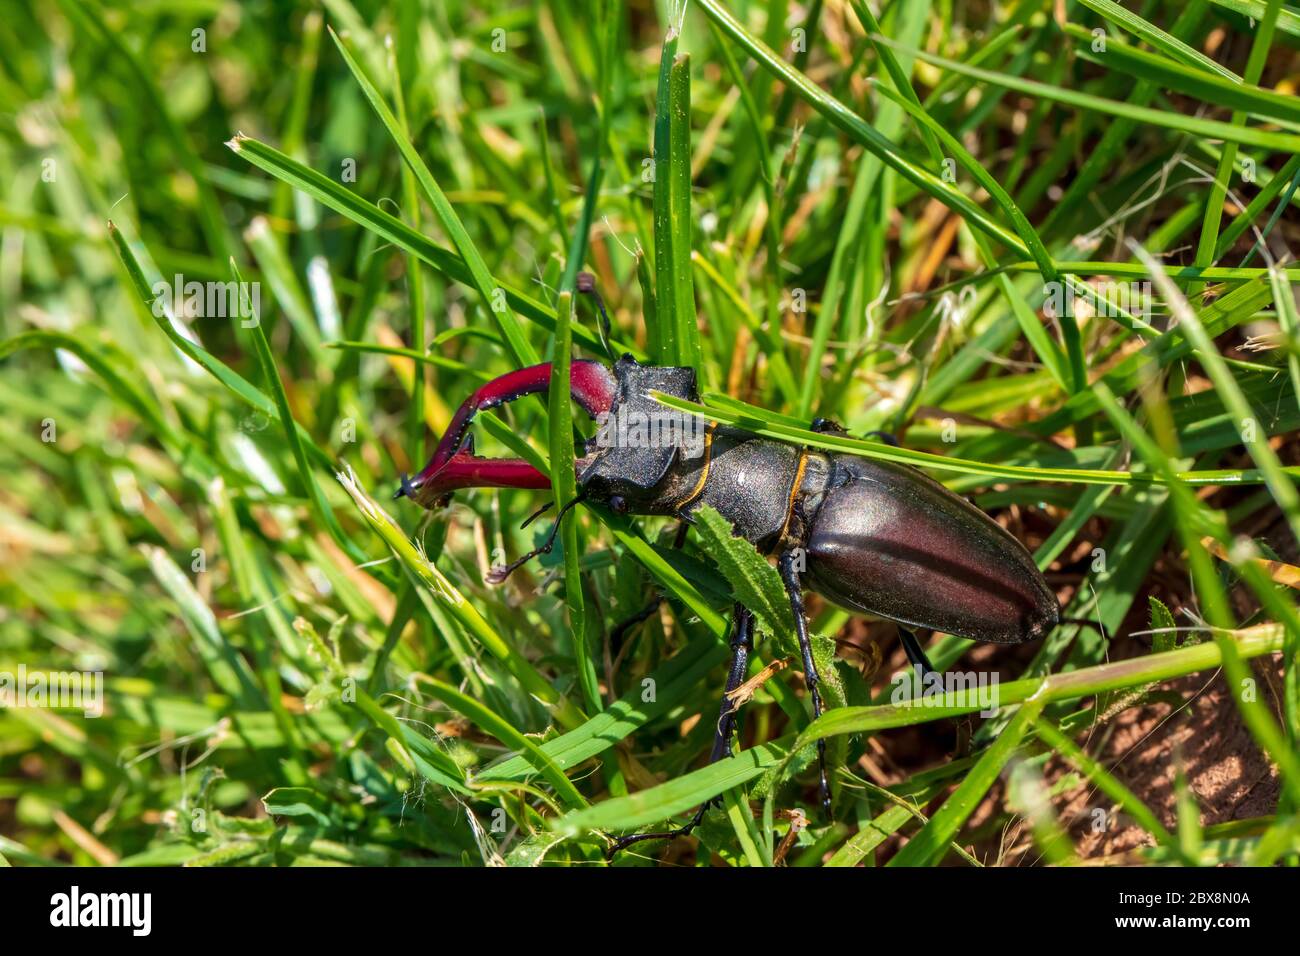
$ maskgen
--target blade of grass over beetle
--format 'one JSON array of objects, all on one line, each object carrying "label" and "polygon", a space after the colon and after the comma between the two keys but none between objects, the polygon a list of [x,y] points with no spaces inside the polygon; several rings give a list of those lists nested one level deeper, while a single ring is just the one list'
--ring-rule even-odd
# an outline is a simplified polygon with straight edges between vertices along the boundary
[{"label": "blade of grass over beetle", "polygon": [[[982,475],[992,478],[1050,481],[1079,484],[1138,485],[1166,484],[1169,480],[1156,473],[1079,469],[1041,468],[979,462],[911,450],[877,442],[792,427],[772,421],[765,410],[755,408],[749,413],[726,408],[702,405],[652,390],[652,396],[662,404],[725,424],[734,425],[759,435],[785,442],[958,473]],[[1177,480],[1192,486],[1250,484],[1267,483],[1261,470],[1221,469],[1177,473]],[[1300,466],[1282,467],[1282,475],[1300,476]]]},{"label": "blade of grass over beetle", "polygon": [[[573,501],[577,497],[570,376],[572,353],[569,324],[573,309],[572,293],[565,289],[557,298],[557,322],[549,390],[550,455],[552,490],[557,507]],[[565,596],[568,613],[568,623],[580,685],[587,708],[594,713],[603,710],[596,670],[586,626],[587,621],[580,563],[577,515],[570,509],[559,518],[565,573]]]},{"label": "blade of grass over beetle", "polygon": [[671,183],[667,173],[671,160],[671,75],[678,42],[676,28],[670,25],[661,50],[656,93],[656,110],[653,131],[653,161],[654,177],[653,200],[653,251],[655,304],[654,311],[659,351],[653,360],[658,364],[673,365],[677,363],[678,350],[677,296],[674,288],[671,219]]}]

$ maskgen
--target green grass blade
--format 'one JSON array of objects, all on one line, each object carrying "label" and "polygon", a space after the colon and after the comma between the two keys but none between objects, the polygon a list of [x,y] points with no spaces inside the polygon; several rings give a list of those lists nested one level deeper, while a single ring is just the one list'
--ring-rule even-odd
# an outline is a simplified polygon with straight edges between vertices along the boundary
[{"label": "green grass blade", "polygon": [[526,690],[549,708],[560,725],[570,729],[578,727],[585,719],[581,712],[546,680],[518,651],[498,635],[473,605],[463,596],[434,564],[426,559],[393,520],[362,488],[352,473],[337,475],[340,483],[353,499],[359,511],[374,531],[382,538],[414,580],[423,586],[491,653],[500,660]]},{"label": "green grass blade", "polygon": [[[1036,695],[1042,695],[1050,702],[1091,697],[1103,692],[1169,679],[1220,667],[1223,662],[1222,650],[1212,641],[1172,651],[1035,678],[998,684],[998,706],[1005,707],[1021,703]],[[821,738],[894,728],[981,711],[982,705],[968,696],[949,693],[926,702],[840,708],[826,713],[800,734],[796,745],[801,748]],[[1268,624],[1231,633],[1239,655],[1245,659],[1276,653],[1282,649],[1284,636],[1281,626]]]},{"label": "green grass blade", "polygon": [[[542,750],[561,768],[568,769],[609,749],[638,729],[681,705],[696,702],[690,696],[709,672],[727,659],[730,652],[720,639],[695,641],[647,677],[655,689],[654,700],[645,701],[643,686],[638,686],[579,727],[541,745]],[[483,772],[482,779],[501,780],[519,780],[531,773],[531,764],[520,755],[494,765]]]},{"label": "green grass blade", "polygon": [[406,164],[410,168],[443,227],[468,269],[474,286],[480,297],[480,304],[488,313],[518,366],[530,366],[538,363],[537,353],[527,339],[509,307],[508,300],[493,279],[486,264],[459,217],[396,119],[382,96],[352,56],[346,46],[331,29],[330,34],[356,80],[398,148]]},{"label": "green grass blade", "polygon": [[[1230,140],[1224,144],[1206,205],[1194,265],[1207,266],[1212,263],[1217,244],[1223,206],[1227,197],[1237,155],[1237,144]],[[1254,36],[1244,78],[1247,83],[1253,85],[1258,82],[1272,41],[1282,0],[1270,0],[1262,21]],[[1233,112],[1229,125],[1239,127],[1244,124],[1245,116],[1243,112]]]},{"label": "green grass blade", "polygon": [[1287,351],[1287,364],[1296,400],[1300,404],[1300,317],[1297,313],[1297,308],[1293,288],[1280,269],[1270,269],[1269,276],[1271,288],[1280,326],[1290,345]]},{"label": "green grass blade", "polygon": [[240,708],[261,708],[264,702],[248,665],[221,633],[215,615],[189,579],[162,548],[144,546],[143,553],[155,578],[180,609],[182,619],[195,641],[196,649],[215,685]]},{"label": "green grass blade", "polygon": [[[917,50],[903,50],[934,66],[979,80],[991,85],[1054,101],[1083,110],[1102,113],[1199,136],[1290,153],[1300,149],[1300,135],[1280,133],[1131,104],[980,68]],[[879,37],[878,41],[899,49],[904,49],[887,38]]]},{"label": "green grass blade", "polygon": [[[156,315],[152,307],[153,297],[140,265],[125,238],[113,223],[108,222],[108,231],[115,250],[127,275],[130,288],[142,307],[180,352],[206,370],[241,400],[266,416],[279,421],[280,411],[273,400],[206,350],[179,333],[166,314]],[[302,428],[294,423],[300,442],[318,463],[326,467],[332,467],[333,459],[315,444]]]},{"label": "green grass blade", "polygon": [[[368,559],[365,551],[350,538],[338,522],[332,507],[315,477],[299,434],[299,429],[291,411],[270,344],[257,314],[252,311],[250,319],[243,324],[251,324],[253,340],[262,374],[273,400],[292,455],[296,465],[299,479],[311,502],[317,518],[343,550],[355,561],[362,563]],[[233,259],[231,265],[235,282],[241,290],[244,286],[244,281]]]},{"label": "green grass blade", "polygon": [[[1215,5],[1256,22],[1262,21],[1266,13],[1266,3],[1261,0],[1209,0]],[[1291,7],[1282,6],[1277,19],[1277,29],[1294,36],[1300,37],[1300,13]]]},{"label": "green grass blade", "polygon": [[996,223],[975,203],[958,190],[942,181],[940,177],[910,161],[899,152],[897,146],[877,132],[872,126],[787,63],[764,43],[749,32],[716,0],[698,0],[698,6],[729,36],[740,45],[766,70],[796,90],[797,94],[832,123],[860,143],[914,185],[968,219],[971,223],[1026,257],[1028,252],[1013,233]]},{"label": "green grass blade", "polygon": [[[1126,9],[1113,0],[1079,0],[1080,4],[1127,31],[1144,40],[1167,56],[1195,68],[1200,72],[1215,75],[1229,81],[1239,83],[1241,79],[1209,57],[1151,23],[1138,14]],[[1107,40],[1108,52],[1114,42]]]},{"label": "green grass blade", "polygon": [[656,279],[656,318],[664,338],[661,342],[663,364],[700,368],[701,357],[694,296],[691,257],[692,230],[691,202],[690,90],[689,57],[676,55],[677,37],[675,30],[669,33],[664,45],[660,69],[655,132],[654,226]]},{"label": "green grass blade", "polygon": [[[1002,209],[1037,265],[1045,281],[1054,281],[1057,276],[1057,269],[1044,243],[1024,213],[998,182],[944,126],[936,121],[917,103],[913,102],[915,93],[910,98],[878,85],[877,90],[905,111],[939,142],[964,170],[970,173]],[[895,62],[891,52],[888,62]]]},{"label": "green grass blade", "polygon": [[584,810],[567,814],[552,824],[552,831],[566,837],[576,837],[591,831],[604,831],[630,829],[659,821],[697,806],[704,801],[755,778],[765,769],[778,763],[785,754],[786,740],[767,743],[714,763],[705,768],[652,788],[624,797],[609,799]]},{"label": "green grass blade", "polygon": [[[405,223],[320,173],[295,161],[272,147],[240,134],[226,144],[230,149],[257,167],[307,193],[324,204],[404,250],[417,256],[438,272],[473,288],[475,281],[471,270],[463,258],[422,236]],[[506,284],[494,280],[492,287],[501,289],[506,301],[521,314],[545,330],[554,333],[555,313],[545,304]],[[602,349],[599,336],[575,323],[573,335],[592,351]],[[636,355],[645,357],[633,344],[619,342],[619,347]]]},{"label": "green grass blade", "polygon": [[1241,430],[1243,443],[1249,451],[1273,497],[1290,523],[1293,535],[1300,542],[1300,497],[1293,482],[1258,424],[1255,411],[1242,392],[1235,376],[1223,359],[1196,313],[1169,278],[1155,266],[1155,260],[1138,245],[1132,244],[1133,251],[1150,269],[1154,282],[1175,315],[1184,334],[1195,348],[1198,359],[1213,382],[1219,396]]},{"label": "green grass blade", "polygon": [[893,867],[924,866],[937,863],[951,841],[982,800],[1032,726],[1046,702],[1043,697],[1030,699],[1021,707],[996,740],[982,755],[954,792],[923,826],[886,865]]},{"label": "green grass blade", "polygon": [[[1079,49],[1080,55],[1092,62],[1148,81],[1162,88],[1174,90],[1212,105],[1229,107],[1257,117],[1281,120],[1293,123],[1300,122],[1300,106],[1294,98],[1235,79],[1229,80],[1172,62],[1161,56],[1109,39],[1104,54],[1093,54],[1087,45]],[[1066,32],[1085,45],[1094,39],[1091,33],[1073,24],[1067,24]]]},{"label": "green grass blade", "polygon": [[1174,845],[1173,836],[1160,822],[1152,811],[1112,774],[1080,748],[1051,721],[1040,717],[1036,722],[1036,732],[1042,741],[1076,767],[1094,785],[1113,800],[1141,826],[1154,836],[1158,843],[1168,846]]},{"label": "green grass blade", "polygon": [[[552,489],[557,508],[572,502],[577,494],[574,462],[575,458],[570,380],[572,345],[569,329],[573,308],[572,292],[563,291],[557,299],[557,324],[549,389],[549,443]],[[577,515],[571,510],[559,519],[565,571],[564,578],[569,630],[574,650],[579,683],[588,709],[598,713],[602,708],[595,663],[586,629],[587,619],[581,574]]]},{"label": "green grass blade", "polygon": [[571,808],[587,807],[587,802],[564,773],[539,746],[513,727],[503,718],[484,705],[447,684],[427,675],[420,674],[415,676],[419,687],[511,748],[520,750],[554,788],[565,804]]}]

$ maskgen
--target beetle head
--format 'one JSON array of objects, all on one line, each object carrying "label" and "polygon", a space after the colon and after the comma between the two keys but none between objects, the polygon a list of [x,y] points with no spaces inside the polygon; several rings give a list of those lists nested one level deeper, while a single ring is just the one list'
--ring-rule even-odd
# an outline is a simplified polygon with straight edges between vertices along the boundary
[{"label": "beetle head", "polygon": [[655,499],[655,490],[679,455],[693,455],[697,435],[702,435],[703,422],[696,417],[664,406],[651,396],[652,391],[692,401],[698,401],[695,372],[693,368],[642,365],[626,354],[613,367],[618,390],[609,412],[596,417],[600,427],[596,435],[586,443],[586,454],[578,461],[578,481],[588,499],[611,504],[617,510],[632,510]]}]

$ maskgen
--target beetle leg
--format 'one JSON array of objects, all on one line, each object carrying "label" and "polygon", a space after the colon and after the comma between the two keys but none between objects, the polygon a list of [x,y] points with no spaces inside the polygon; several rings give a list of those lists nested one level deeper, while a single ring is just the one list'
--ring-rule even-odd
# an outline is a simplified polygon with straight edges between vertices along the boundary
[{"label": "beetle leg", "polygon": [[[828,433],[848,436],[848,431],[840,424],[830,419],[818,417],[813,420],[810,426],[810,430],[817,433]],[[866,433],[864,437],[873,439],[895,447],[900,447],[900,443],[896,435],[882,430],[874,430]]]},{"label": "beetle leg", "polygon": [[930,662],[921,645],[913,632],[901,625],[896,625],[902,644],[909,661],[919,677],[924,679],[928,673],[934,673],[937,671]]},{"label": "beetle leg", "polygon": [[748,669],[750,655],[753,649],[753,614],[737,602],[734,613],[736,623],[731,642],[732,656],[726,688],[721,703],[713,747],[709,762],[713,763],[730,755],[730,742],[736,726],[736,716],[739,706],[732,700],[732,696],[744,680]]},{"label": "beetle leg", "polygon": [[[823,708],[820,692],[820,679],[813,659],[811,641],[808,633],[799,574],[794,565],[795,550],[782,552],[779,561],[779,569],[790,601],[803,663],[805,682],[811,698],[814,720],[821,716]],[[829,786],[825,761],[825,740],[820,738],[817,742],[820,802],[827,819],[831,818],[832,812]]]},{"label": "beetle leg", "polygon": [[[731,755],[730,744],[736,724],[737,707],[730,697],[744,680],[753,646],[753,617],[750,611],[737,602],[734,611],[734,626],[731,641],[732,655],[725,692],[722,698],[714,740],[708,763],[712,764]],[[702,804],[687,824],[671,830],[637,834],[616,838],[606,853],[607,859],[629,846],[642,841],[658,839],[671,839],[689,834],[700,825],[708,809],[719,802],[720,798],[714,797]]]},{"label": "beetle leg", "polygon": [[821,417],[813,418],[810,426],[810,430],[816,433],[831,433],[847,435],[847,430],[840,424],[833,420]]},{"label": "beetle leg", "polygon": [[612,336],[612,326],[602,298],[595,285],[595,277],[589,272],[580,272],[576,278],[576,289],[579,293],[590,296],[599,310],[600,322],[598,327],[602,344],[611,361],[617,361],[611,342]]},{"label": "beetle leg", "polygon": [[609,642],[611,651],[616,657],[620,656],[628,632],[651,617],[658,609],[665,599],[662,594],[656,594],[644,607],[612,628],[609,635]]}]

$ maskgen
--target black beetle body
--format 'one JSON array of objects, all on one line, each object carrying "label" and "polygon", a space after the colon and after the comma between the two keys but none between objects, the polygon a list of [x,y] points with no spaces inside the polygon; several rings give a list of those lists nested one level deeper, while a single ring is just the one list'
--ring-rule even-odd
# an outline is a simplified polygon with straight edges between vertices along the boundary
[{"label": "black beetle body", "polygon": [[[768,554],[803,549],[805,585],[837,605],[918,628],[932,629],[987,642],[1017,643],[1040,638],[1058,622],[1058,603],[1022,544],[973,505],[922,473],[905,465],[846,454],[828,454],[762,438],[737,428],[710,425],[703,431],[702,454],[687,456],[689,423],[680,421],[675,432],[663,425],[654,447],[592,439],[580,464],[579,483],[589,499],[608,502],[619,497],[629,513],[686,517],[703,504],[711,505],[732,523],[735,532]],[[693,370],[640,365],[626,356],[613,369],[620,390],[610,412],[611,420],[676,422],[672,413],[649,395],[651,389],[697,402]]]}]

